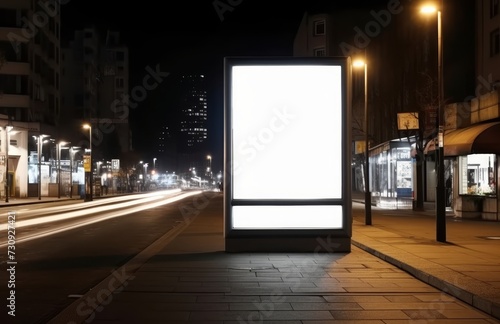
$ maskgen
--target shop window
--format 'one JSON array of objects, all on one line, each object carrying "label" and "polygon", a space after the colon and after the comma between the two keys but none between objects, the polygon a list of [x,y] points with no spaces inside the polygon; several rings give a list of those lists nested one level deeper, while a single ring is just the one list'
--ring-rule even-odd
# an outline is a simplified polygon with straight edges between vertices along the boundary
[{"label": "shop window", "polygon": [[459,194],[464,195],[496,195],[496,155],[492,154],[472,154],[474,155],[460,156],[459,159]]}]

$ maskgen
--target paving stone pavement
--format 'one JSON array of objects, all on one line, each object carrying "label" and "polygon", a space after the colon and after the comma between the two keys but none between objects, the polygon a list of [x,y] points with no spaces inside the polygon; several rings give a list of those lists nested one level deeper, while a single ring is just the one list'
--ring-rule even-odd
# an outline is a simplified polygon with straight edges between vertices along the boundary
[{"label": "paving stone pavement", "polygon": [[[387,234],[354,222],[352,251],[348,253],[230,253],[224,252],[222,195],[215,195],[196,217],[165,238],[146,262],[137,266],[125,265],[122,270],[126,275],[117,289],[106,299],[113,278],[108,278],[61,313],[50,323],[265,323],[292,323],[312,324],[341,323],[447,323],[451,324],[470,323],[500,323],[494,316],[454,296],[451,288],[438,289],[432,281],[439,283],[439,266],[433,267],[430,261],[397,248],[391,251],[391,244],[381,242],[380,238]],[[437,268],[435,275],[428,275],[427,270]],[[91,300],[99,303],[90,308]]]}]

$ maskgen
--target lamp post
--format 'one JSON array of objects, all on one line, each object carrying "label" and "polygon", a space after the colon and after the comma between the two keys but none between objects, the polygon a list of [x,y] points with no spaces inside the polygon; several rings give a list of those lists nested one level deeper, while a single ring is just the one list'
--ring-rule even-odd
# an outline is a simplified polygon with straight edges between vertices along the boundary
[{"label": "lamp post", "polygon": [[58,199],[60,199],[61,195],[61,154],[62,146],[69,144],[70,143],[62,141],[56,144],[57,148],[57,156],[58,170],[57,174],[58,192]]},{"label": "lamp post", "polygon": [[153,170],[155,170],[156,166],[155,168],[157,158],[153,158]]},{"label": "lamp post", "polygon": [[69,148],[70,160],[70,173],[69,177],[70,187],[70,198],[72,198],[73,192],[73,180],[72,176],[73,170],[74,152],[75,150],[79,149],[79,147],[73,146]]},{"label": "lamp post", "polygon": [[86,190],[86,196],[85,201],[92,201],[93,199],[93,181],[92,160],[92,126],[89,124],[84,124],[82,128],[90,130],[89,131],[89,160],[90,166],[89,170],[87,167],[88,173],[88,177],[87,175],[88,181],[88,190]]},{"label": "lamp post", "polygon": [[141,166],[141,167],[138,172],[138,176],[139,178],[137,182],[138,190],[139,192],[143,191],[141,189],[143,188],[144,180],[144,163],[142,160],[138,162]]},{"label": "lamp post", "polygon": [[6,127],[5,125],[6,141],[6,146],[5,153],[6,151],[5,163],[6,167],[5,172],[6,179],[5,180],[5,203],[9,202],[9,191],[10,187],[9,180],[9,149],[10,143],[9,134],[13,127],[14,126],[7,125]]},{"label": "lamp post", "polygon": [[437,173],[436,196],[436,240],[440,242],[446,242],[446,215],[444,175],[444,114],[442,106],[443,96],[443,74],[442,63],[443,59],[442,54],[442,14],[440,9],[442,7],[442,0],[440,2],[440,8],[434,6],[425,6],[421,8],[421,12],[425,14],[430,14],[437,13],[438,41],[438,124],[438,143],[439,143],[437,159]]},{"label": "lamp post", "polygon": [[371,201],[370,182],[370,178],[369,151],[369,133],[368,110],[368,82],[367,75],[368,77],[367,65],[366,61],[361,60],[353,61],[353,66],[359,68],[364,67],[364,111],[365,123],[364,127],[365,139],[365,225],[372,225]]},{"label": "lamp post", "polygon": [[10,190],[9,181],[9,149],[10,143],[9,134],[10,130],[11,132],[12,126],[7,125],[6,127],[5,125],[6,142],[6,146],[5,153],[6,151],[5,162],[5,177],[6,175],[5,182],[5,202],[9,202],[9,188]]},{"label": "lamp post", "polygon": [[37,179],[38,185],[38,200],[41,200],[41,166],[42,154],[43,142],[43,138],[49,136],[40,134],[38,137],[33,136],[37,139],[37,145],[38,165],[38,175]]},{"label": "lamp post", "polygon": [[207,155],[207,158],[209,162],[208,173],[208,174],[211,180],[212,176],[212,171],[211,167],[212,163],[212,159],[211,155]]}]

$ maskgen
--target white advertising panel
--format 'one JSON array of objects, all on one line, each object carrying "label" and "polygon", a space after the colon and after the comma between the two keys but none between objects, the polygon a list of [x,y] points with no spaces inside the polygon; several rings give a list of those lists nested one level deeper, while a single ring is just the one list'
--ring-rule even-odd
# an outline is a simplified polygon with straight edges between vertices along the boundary
[{"label": "white advertising panel", "polygon": [[311,199],[342,198],[342,152],[341,148],[342,130],[342,107],[341,66],[302,66],[239,66],[233,68],[232,90],[233,162],[237,168],[233,174],[233,199]]},{"label": "white advertising panel", "polygon": [[350,141],[347,111],[347,105],[349,101],[347,81],[350,75],[349,60],[344,58],[340,60],[318,59],[244,59],[226,59],[225,101],[226,113],[225,169],[229,179],[225,196],[226,237],[238,238],[240,232],[245,236],[278,234],[278,237],[286,236],[288,231],[294,235],[305,233],[310,236],[317,231],[339,230],[350,239],[350,229],[345,214],[350,211]]}]

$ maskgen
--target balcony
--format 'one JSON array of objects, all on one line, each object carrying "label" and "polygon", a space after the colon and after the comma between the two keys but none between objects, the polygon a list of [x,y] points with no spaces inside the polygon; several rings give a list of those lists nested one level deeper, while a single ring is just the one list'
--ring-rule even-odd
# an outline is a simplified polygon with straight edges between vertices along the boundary
[{"label": "balcony", "polygon": [[30,104],[30,99],[28,95],[5,94],[1,93],[0,92],[0,107],[24,108],[29,108]]}]

